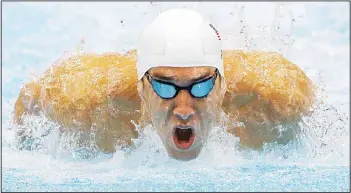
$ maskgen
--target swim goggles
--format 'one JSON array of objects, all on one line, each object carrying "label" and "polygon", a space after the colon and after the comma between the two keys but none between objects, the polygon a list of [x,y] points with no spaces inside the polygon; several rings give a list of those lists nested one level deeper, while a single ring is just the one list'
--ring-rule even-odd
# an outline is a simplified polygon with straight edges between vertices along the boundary
[{"label": "swim goggles", "polygon": [[160,80],[155,79],[147,72],[146,71],[145,75],[152,86],[157,95],[163,99],[171,99],[176,97],[180,90],[187,90],[193,98],[205,98],[210,92],[214,86],[216,79],[218,75],[218,69],[216,69],[215,73],[212,77],[192,83],[192,84],[186,87],[180,87],[172,83]]}]

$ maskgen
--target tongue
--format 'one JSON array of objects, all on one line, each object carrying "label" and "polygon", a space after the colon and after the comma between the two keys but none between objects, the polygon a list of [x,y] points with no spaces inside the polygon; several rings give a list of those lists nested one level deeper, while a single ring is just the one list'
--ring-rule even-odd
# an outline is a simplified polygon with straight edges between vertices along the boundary
[{"label": "tongue", "polygon": [[174,135],[173,138],[173,140],[176,146],[180,149],[186,149],[190,148],[193,143],[194,139],[194,135],[191,135],[189,140],[187,141],[182,141],[178,139],[177,135]]}]

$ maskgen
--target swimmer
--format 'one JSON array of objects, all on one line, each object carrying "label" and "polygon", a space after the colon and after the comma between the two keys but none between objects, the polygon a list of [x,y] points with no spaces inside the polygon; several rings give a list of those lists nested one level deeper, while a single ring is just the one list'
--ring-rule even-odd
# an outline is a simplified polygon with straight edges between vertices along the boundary
[{"label": "swimmer", "polygon": [[204,20],[201,15],[192,11],[179,9],[165,12],[159,16],[147,26],[141,35],[139,42],[137,69],[138,77],[138,92],[141,99],[144,109],[141,120],[150,122],[155,128],[163,143],[165,148],[170,156],[180,160],[188,160],[196,158],[205,144],[212,129],[219,120],[221,106],[226,90],[226,86],[224,78],[224,71],[221,41],[212,25]]},{"label": "swimmer", "polygon": [[[138,134],[131,120],[138,123],[142,127],[151,124],[156,131],[169,155],[175,159],[184,161],[197,158],[205,144],[213,128],[218,125],[241,139],[240,143],[243,147],[260,149],[267,142],[287,143],[298,134],[298,122],[303,114],[308,112],[313,103],[314,92],[312,83],[298,67],[279,54],[270,52],[245,52],[237,50],[223,50],[220,35],[214,25],[206,21],[199,13],[184,9],[174,9],[161,13],[141,32],[137,51],[132,51],[125,54],[83,55],[70,58],[55,65],[43,75],[39,81],[27,84],[21,91],[15,105],[15,124],[23,124],[22,116],[26,114],[36,114],[42,112],[52,120],[60,124],[62,131],[68,130],[88,132],[94,130],[97,147],[103,152],[112,153],[116,151],[116,145],[130,146]],[[288,129],[284,133],[279,132],[279,126],[284,126]],[[228,119],[223,122],[223,115]]]}]

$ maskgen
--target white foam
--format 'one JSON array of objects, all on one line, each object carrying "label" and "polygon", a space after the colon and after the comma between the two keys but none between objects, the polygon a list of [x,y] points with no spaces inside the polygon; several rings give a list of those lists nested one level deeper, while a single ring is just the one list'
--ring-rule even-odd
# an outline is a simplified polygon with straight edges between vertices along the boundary
[{"label": "white foam", "polygon": [[[281,52],[287,57],[306,71],[307,75],[321,87],[325,87],[328,97],[312,117],[306,117],[305,135],[295,142],[284,146],[268,147],[263,152],[238,150],[237,146],[238,138],[218,130],[211,138],[221,140],[210,140],[198,158],[189,162],[179,162],[168,157],[158,136],[151,128],[146,128],[142,137],[136,141],[140,143],[138,148],[129,153],[119,151],[111,158],[107,155],[101,155],[96,159],[87,161],[76,159],[73,152],[65,146],[65,140],[71,140],[71,136],[59,139],[55,132],[37,142],[44,147],[37,151],[18,151],[12,148],[15,142],[13,125],[3,123],[3,167],[23,169],[53,183],[58,183],[73,177],[89,179],[102,183],[108,183],[110,179],[137,171],[140,178],[145,177],[152,171],[175,170],[181,166],[184,170],[224,167],[253,162],[274,162],[310,165],[316,164],[333,165],[349,165],[349,96],[349,46],[346,36],[349,32],[347,3],[330,4],[322,3],[283,3],[283,6],[274,12],[276,5],[272,3],[263,3],[259,6],[255,3],[171,3],[106,3],[89,2],[83,3],[54,3],[46,4],[36,3],[4,5],[5,25],[11,27],[11,14],[17,14],[17,8],[23,6],[30,12],[42,11],[46,16],[45,23],[38,23],[28,20],[19,20],[15,22],[33,22],[33,25],[41,26],[41,30],[21,37],[21,41],[5,45],[6,55],[3,72],[9,72],[4,78],[4,93],[16,88],[15,92],[19,93],[20,84],[13,79],[19,75],[24,83],[30,78],[26,74],[27,70],[36,71],[39,75],[67,50],[71,50],[84,38],[86,52],[124,51],[135,47],[138,31],[160,11],[175,7],[187,7],[196,10],[213,18],[216,22],[225,42],[226,48],[255,49],[262,49]],[[42,117],[28,118],[26,124],[39,135],[49,128],[55,130],[55,124],[50,124]],[[16,68],[13,58],[30,54],[35,59],[24,66]],[[15,97],[3,97],[4,112],[10,119]],[[334,105],[336,110],[332,109],[324,111]],[[17,47],[24,47],[21,52]],[[102,175],[95,176],[95,171]],[[5,33],[5,39],[10,35]],[[270,29],[276,29],[273,33]],[[244,21],[241,25],[240,20]]]}]

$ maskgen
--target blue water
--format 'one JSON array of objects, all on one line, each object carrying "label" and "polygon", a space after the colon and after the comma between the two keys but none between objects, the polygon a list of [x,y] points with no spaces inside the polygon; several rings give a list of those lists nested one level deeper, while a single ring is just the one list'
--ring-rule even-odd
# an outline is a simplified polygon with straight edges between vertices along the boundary
[{"label": "blue water", "polygon": [[[348,167],[302,167],[294,165],[285,165],[283,166],[260,163],[258,164],[247,164],[246,166],[221,168],[216,169],[202,168],[194,170],[173,169],[171,172],[169,169],[155,169],[145,175],[137,170],[123,177],[115,177],[110,183],[98,183],[93,180],[82,178],[71,178],[59,183],[46,182],[45,179],[29,174],[24,170],[14,169],[5,169],[3,180],[4,191],[108,191],[294,191],[345,191],[349,190],[349,181],[350,175]],[[101,175],[99,172],[94,175]]]},{"label": "blue water", "polygon": [[[255,2],[243,3],[231,2],[209,3],[151,3],[143,2],[125,3],[119,2],[103,3],[93,2],[47,3],[33,2],[25,3],[17,2],[13,3],[5,2],[3,6],[2,37],[2,103],[2,191],[9,191],[350,191],[350,186],[349,95],[349,73],[350,67],[349,54],[350,12],[348,3],[261,3]],[[310,117],[305,117],[302,126],[305,132],[295,141],[286,145],[269,144],[261,151],[241,150],[238,146],[238,139],[216,129],[198,159],[187,162],[179,162],[168,157],[160,140],[152,128],[148,128],[137,143],[138,147],[130,152],[119,151],[113,155],[101,155],[94,159],[82,160],[75,149],[67,146],[72,137],[58,138],[56,132],[57,125],[47,122],[44,117],[28,118],[24,126],[33,129],[33,137],[51,129],[51,134],[44,138],[37,137],[34,143],[39,145],[36,151],[20,151],[16,149],[15,126],[11,124],[13,105],[22,85],[40,74],[66,52],[75,53],[76,47],[81,40],[85,40],[84,51],[96,53],[111,52],[122,52],[135,47],[138,33],[158,12],[172,7],[187,7],[211,16],[216,22],[226,48],[280,51],[289,59],[300,66],[313,81],[321,88],[317,99],[323,102]],[[239,33],[243,27],[239,20],[244,21],[246,31]],[[266,31],[262,30],[265,25],[274,29]]]}]

